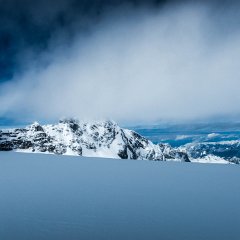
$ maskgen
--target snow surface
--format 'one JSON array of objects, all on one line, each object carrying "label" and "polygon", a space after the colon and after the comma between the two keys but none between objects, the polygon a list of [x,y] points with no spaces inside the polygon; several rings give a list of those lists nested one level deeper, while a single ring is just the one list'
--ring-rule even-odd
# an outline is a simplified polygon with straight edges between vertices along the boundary
[{"label": "snow surface", "polygon": [[200,158],[191,158],[191,162],[200,163],[207,163],[222,164],[233,164],[228,161],[223,159],[223,158],[216,156],[210,154]]},{"label": "snow surface", "polygon": [[57,155],[16,153],[12,152],[0,152],[0,240],[63,240],[114,240],[147,240],[240,240],[240,190],[239,186],[240,178],[239,166],[235,165],[196,164],[186,163],[123,160],[88,158]]}]

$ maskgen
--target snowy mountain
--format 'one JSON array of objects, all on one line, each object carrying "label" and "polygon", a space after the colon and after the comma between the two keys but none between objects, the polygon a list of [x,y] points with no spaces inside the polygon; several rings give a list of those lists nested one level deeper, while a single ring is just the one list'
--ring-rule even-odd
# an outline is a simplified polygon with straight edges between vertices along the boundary
[{"label": "snowy mountain", "polygon": [[195,162],[208,163],[240,163],[240,140],[213,142],[194,142],[177,147],[173,147],[166,143],[153,144],[151,141],[131,130],[121,128],[114,121],[106,121],[86,123],[73,119],[64,119],[57,124],[49,125],[41,125],[36,122],[31,125],[24,128],[8,129],[0,130],[0,151],[10,151],[27,152],[44,153],[96,157],[113,158],[146,160],[165,161]]},{"label": "snowy mountain", "polygon": [[10,129],[0,131],[0,151],[18,151],[42,153],[46,153],[70,155],[75,155],[91,157],[97,157],[129,159],[140,159],[166,161],[173,161],[190,162],[187,154],[183,151],[173,148],[167,144],[155,144],[131,130],[121,128],[115,123],[111,121],[107,121],[88,123],[82,123],[74,119],[68,119],[62,120],[57,124],[53,125],[41,125],[35,122],[35,123],[25,128]]},{"label": "snowy mountain", "polygon": [[181,152],[182,151],[186,152],[191,160],[191,162],[200,162],[204,163],[205,162],[212,163],[216,162],[221,163],[232,163],[239,164],[240,162],[240,141],[238,140],[233,140],[231,141],[207,142],[195,142],[187,144],[178,148]]}]

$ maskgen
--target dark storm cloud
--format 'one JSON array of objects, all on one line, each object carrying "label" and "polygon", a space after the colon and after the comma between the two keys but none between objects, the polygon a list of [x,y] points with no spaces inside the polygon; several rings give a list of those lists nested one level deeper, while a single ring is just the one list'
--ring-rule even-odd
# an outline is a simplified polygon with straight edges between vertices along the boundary
[{"label": "dark storm cloud", "polygon": [[55,38],[63,43],[68,43],[77,33],[86,31],[99,20],[106,11],[113,11],[119,7],[125,5],[130,5],[135,7],[142,6],[155,7],[165,3],[167,1],[155,0],[79,0],[81,1],[73,0],[35,0],[0,0],[0,50],[1,54],[0,59],[0,81],[5,78],[9,79],[11,75],[17,68],[21,66],[21,59],[23,58],[23,54],[27,55],[29,50],[39,52],[47,49],[49,44],[49,40],[55,36]]}]

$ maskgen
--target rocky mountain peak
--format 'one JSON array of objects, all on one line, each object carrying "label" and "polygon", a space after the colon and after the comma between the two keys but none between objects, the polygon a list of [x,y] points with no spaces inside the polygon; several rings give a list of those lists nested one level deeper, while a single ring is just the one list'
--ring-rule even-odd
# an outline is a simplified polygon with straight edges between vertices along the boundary
[{"label": "rocky mountain peak", "polygon": [[80,122],[79,120],[70,118],[71,119],[61,119],[58,124],[46,125],[40,125],[37,121],[25,128],[0,131],[0,150],[9,150],[29,152],[40,152],[60,154],[85,156],[114,158],[133,159],[140,159],[170,161],[170,160],[179,161],[189,161],[187,154],[171,147],[171,146],[164,144],[157,145],[148,140],[137,133],[130,130],[121,128],[113,121]]}]

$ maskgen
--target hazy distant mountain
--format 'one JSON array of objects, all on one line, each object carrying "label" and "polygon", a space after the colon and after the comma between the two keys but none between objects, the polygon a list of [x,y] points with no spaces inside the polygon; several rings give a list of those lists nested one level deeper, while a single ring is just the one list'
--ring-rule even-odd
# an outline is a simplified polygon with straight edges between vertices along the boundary
[{"label": "hazy distant mountain", "polygon": [[223,163],[227,161],[228,162],[239,164],[240,162],[240,141],[238,140],[234,140],[230,141],[208,142],[195,142],[187,144],[178,148],[187,153],[191,161],[206,162],[221,162]]}]

